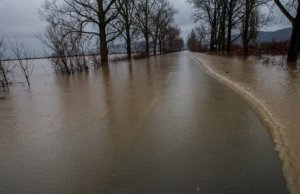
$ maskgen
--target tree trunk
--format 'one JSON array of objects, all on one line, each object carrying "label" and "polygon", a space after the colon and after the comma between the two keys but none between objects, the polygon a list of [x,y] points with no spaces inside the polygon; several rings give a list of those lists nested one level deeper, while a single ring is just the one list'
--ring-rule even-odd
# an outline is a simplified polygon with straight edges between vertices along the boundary
[{"label": "tree trunk", "polygon": [[99,29],[100,33],[99,34],[100,46],[101,64],[103,66],[109,65],[108,64],[108,49],[107,44],[106,27],[105,14],[103,6],[103,0],[98,0],[99,16]]},{"label": "tree trunk", "polygon": [[222,46],[221,51],[222,49],[222,53],[224,53],[226,48],[226,19],[227,13],[226,6],[227,5],[223,4],[222,22],[221,29],[221,38],[222,44],[221,44]]},{"label": "tree trunk", "polygon": [[214,14],[213,19],[211,26],[211,36],[210,40],[211,38],[210,43],[210,52],[214,52],[215,50],[215,46],[217,34],[217,10],[214,10]]},{"label": "tree trunk", "polygon": [[106,39],[106,33],[104,36],[103,33],[99,33],[103,35],[101,36],[100,37],[100,49],[101,61],[101,65],[104,66],[108,65],[108,49]]},{"label": "tree trunk", "polygon": [[156,55],[157,55],[157,51],[156,53],[157,47],[158,34],[159,32],[158,33],[159,30],[159,26],[157,26],[155,31],[153,43],[153,54]]},{"label": "tree trunk", "polygon": [[235,1],[233,0],[231,0],[229,5],[228,18],[228,22],[227,35],[226,50],[229,55],[231,52],[231,48],[232,44],[231,40],[232,36],[233,20],[233,16]]},{"label": "tree trunk", "polygon": [[148,23],[148,21],[149,23],[148,18],[149,20],[148,15],[149,17],[148,13],[149,15],[148,4],[148,0],[146,1],[145,16],[145,32],[144,32],[146,47],[146,56],[149,57],[150,57],[149,41],[149,28]]},{"label": "tree trunk", "polygon": [[294,25],[293,28],[292,34],[291,38],[290,43],[288,54],[288,58],[287,59],[288,63],[296,63],[297,61],[299,49],[299,42],[300,36],[299,38],[300,32],[300,26],[298,25]]},{"label": "tree trunk", "polygon": [[3,76],[6,88],[9,88],[9,85],[5,70],[4,71],[3,63],[2,65],[0,61],[0,69],[2,73],[2,77]]},{"label": "tree trunk", "polygon": [[243,52],[244,56],[248,56],[249,54],[249,39],[250,23],[250,17],[253,7],[252,9],[252,4],[251,0],[246,0],[245,11],[246,11],[245,15],[243,31]]},{"label": "tree trunk", "polygon": [[71,72],[68,66],[68,64],[67,60],[68,60],[65,54],[63,53],[65,52],[61,52],[60,56],[62,57],[62,62],[65,68],[66,73],[69,75],[71,74]]},{"label": "tree trunk", "polygon": [[153,55],[156,56],[157,55],[156,50],[156,43],[157,45],[156,40],[154,40],[153,43]]},{"label": "tree trunk", "polygon": [[214,52],[215,50],[216,37],[217,33],[216,25],[217,24],[213,23],[211,31],[210,44],[210,52]]},{"label": "tree trunk", "polygon": [[146,46],[145,44],[146,48],[146,56],[149,57],[150,55],[149,41],[149,35],[148,30],[145,34],[145,42]]},{"label": "tree trunk", "polygon": [[214,35],[214,31],[212,26],[210,41],[210,52],[213,52],[214,50],[214,38],[215,40]]},{"label": "tree trunk", "polygon": [[246,16],[246,20],[244,24],[245,25],[243,31],[243,52],[244,56],[248,56],[249,52],[249,43],[248,39],[249,35],[249,19],[247,19],[248,17]]},{"label": "tree trunk", "polygon": [[160,38],[159,43],[159,50],[161,56],[162,53],[162,40]]},{"label": "tree trunk", "polygon": [[131,38],[130,29],[129,25],[126,25],[126,37],[127,51],[127,59],[130,60],[132,59],[132,53],[131,42]]},{"label": "tree trunk", "polygon": [[231,49],[232,41],[231,43],[232,29],[232,24],[229,23],[228,25],[227,40],[227,53],[230,54],[231,53]]},{"label": "tree trunk", "polygon": [[288,54],[287,62],[291,65],[296,65],[299,51],[300,49],[300,6],[299,4],[297,15],[294,22],[293,23],[293,29],[291,38],[290,43]]}]

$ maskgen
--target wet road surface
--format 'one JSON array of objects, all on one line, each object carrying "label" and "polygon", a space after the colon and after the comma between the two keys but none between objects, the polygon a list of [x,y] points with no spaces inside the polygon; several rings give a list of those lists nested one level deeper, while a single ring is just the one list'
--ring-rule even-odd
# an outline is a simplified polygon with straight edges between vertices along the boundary
[{"label": "wet road surface", "polygon": [[287,193],[286,184],[282,174],[281,165],[269,134],[257,116],[242,99],[230,90],[208,76],[203,71],[185,52],[135,61],[131,64],[124,63],[112,64],[109,69],[103,69],[84,75],[79,75],[68,78],[45,73],[40,66],[34,78],[31,91],[22,92],[18,91],[12,93],[10,98],[0,102],[0,193]]}]

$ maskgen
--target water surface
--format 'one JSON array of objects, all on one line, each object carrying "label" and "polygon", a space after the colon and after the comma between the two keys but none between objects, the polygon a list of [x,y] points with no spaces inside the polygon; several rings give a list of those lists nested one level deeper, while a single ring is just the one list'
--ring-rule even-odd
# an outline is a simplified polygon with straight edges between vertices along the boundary
[{"label": "water surface", "polygon": [[32,81],[32,89],[26,90],[22,87],[14,87],[4,100],[0,100],[0,193],[287,193],[280,162],[275,151],[269,134],[256,115],[240,97],[205,74],[198,65],[191,60],[187,53],[178,53],[137,61],[111,64],[109,68],[101,69],[84,74],[67,77],[53,74],[47,62],[42,60],[38,61]]}]

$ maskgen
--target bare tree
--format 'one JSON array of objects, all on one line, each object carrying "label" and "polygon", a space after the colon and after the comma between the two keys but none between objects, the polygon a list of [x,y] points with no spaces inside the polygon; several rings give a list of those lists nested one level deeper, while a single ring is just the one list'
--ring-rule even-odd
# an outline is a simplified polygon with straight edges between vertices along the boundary
[{"label": "bare tree", "polygon": [[242,19],[241,35],[242,35],[243,50],[244,56],[248,56],[249,52],[249,43],[254,40],[256,39],[257,25],[258,21],[257,14],[257,1],[255,0],[245,0],[243,10],[244,11]]},{"label": "bare tree", "polygon": [[298,55],[300,48],[300,0],[288,0],[284,3],[279,0],[274,0],[274,1],[281,11],[291,23],[293,28],[290,44],[289,48],[287,61],[288,61],[290,65],[295,65],[297,61]]},{"label": "bare tree", "polygon": [[[126,41],[127,57],[130,60],[132,57],[132,26],[134,18],[134,1],[132,0],[117,0],[116,3],[119,8],[120,13],[118,18],[119,20],[117,21],[121,22],[122,26],[119,30],[121,35],[125,40]],[[122,30],[123,32],[125,28],[125,33],[122,33]]]},{"label": "bare tree", "polygon": [[75,73],[73,72],[79,71],[88,70],[88,64],[85,54],[86,46],[89,42],[83,34],[79,32],[75,32],[69,33],[68,29],[63,26],[52,23],[48,23],[48,25],[44,36],[39,38],[44,44],[51,52],[51,54],[45,53],[49,56],[50,55],[53,57],[50,60],[54,67],[56,71],[60,71],[63,74],[67,73],[68,74]]},{"label": "bare tree", "polygon": [[163,28],[165,28],[164,30],[166,30],[169,25],[173,22],[174,18],[174,16],[177,12],[177,10],[175,10],[168,0],[157,0],[156,5],[151,15],[151,19],[153,22],[152,28],[151,31],[152,31],[151,35],[153,42],[153,54],[156,55],[157,48],[157,44],[159,40],[160,33],[162,33],[163,32]]},{"label": "bare tree", "polygon": [[197,46],[197,39],[195,31],[195,29],[192,29],[191,33],[188,35],[187,42],[187,46],[190,51],[198,51]]},{"label": "bare tree", "polygon": [[14,66],[10,66],[6,63],[8,62],[4,60],[4,53],[6,48],[5,47],[4,39],[4,35],[1,35],[0,40],[0,87],[2,87],[2,89],[7,90],[9,89],[9,87],[12,83],[11,79],[12,71],[14,68]]},{"label": "bare tree", "polygon": [[197,42],[197,47],[198,45],[199,50],[201,50],[205,47],[204,42],[206,41],[208,33],[207,34],[207,30],[204,25],[201,25],[197,27],[196,26],[195,30]]},{"label": "bare tree", "polygon": [[196,11],[195,16],[196,21],[200,20],[203,22],[208,24],[210,28],[210,51],[213,52],[217,50],[223,53],[226,51],[229,53],[231,52],[232,36],[232,32],[235,28],[240,27],[240,35],[242,38],[243,49],[246,56],[249,54],[249,45],[256,40],[257,31],[265,22],[269,18],[265,16],[260,13],[260,7],[266,4],[269,0],[203,0],[188,0],[194,7]]},{"label": "bare tree", "polygon": [[242,9],[243,3],[239,0],[226,0],[227,8],[228,21],[227,22],[227,53],[231,53],[232,42],[233,42],[232,36],[232,32],[233,30],[241,20],[240,13],[241,7]]},{"label": "bare tree", "polygon": [[70,42],[66,39],[66,33],[63,27],[52,23],[49,23],[46,30],[45,34],[45,38],[40,38],[40,39],[52,52],[52,56],[51,61],[55,69],[55,70],[59,70],[62,74],[67,73],[67,74],[71,74],[71,72],[70,68],[68,64],[67,46]]},{"label": "bare tree", "polygon": [[221,1],[217,0],[188,0],[189,3],[191,3],[196,11],[195,14],[195,19],[196,21],[200,20],[210,25],[210,51],[213,52],[216,50],[217,45],[218,27],[219,27],[218,22],[221,18],[219,17],[221,9],[220,5]]},{"label": "bare tree", "polygon": [[151,29],[154,23],[153,24],[153,20],[151,20],[151,14],[152,14],[154,9],[157,2],[157,0],[136,0],[134,5],[135,11],[135,26],[140,30],[144,37],[145,41],[146,52],[146,56],[149,57],[150,55],[150,43]]},{"label": "bare tree", "polygon": [[188,35],[187,44],[189,50],[192,51],[201,51],[206,50],[205,47],[204,43],[207,38],[208,33],[207,32],[206,27],[205,29],[204,25],[201,25],[192,30],[191,33]]},{"label": "bare tree", "polygon": [[167,53],[180,51],[182,50],[184,46],[184,42],[182,38],[180,36],[180,30],[177,26],[173,24],[169,24],[167,28],[167,33],[163,40],[163,46],[164,44],[163,51],[165,53]]},{"label": "bare tree", "polygon": [[115,29],[115,27],[110,25],[117,17],[121,9],[115,5],[117,0],[63,0],[60,4],[55,0],[50,1],[46,0],[43,7],[43,17],[47,22],[63,26],[67,29],[69,33],[82,33],[92,37],[96,36],[99,40],[100,46],[101,64],[104,65],[108,64],[108,43],[112,41],[121,34],[119,31]]},{"label": "bare tree", "polygon": [[20,43],[16,41],[14,43],[10,41],[10,47],[16,58],[17,63],[16,67],[18,68],[19,72],[17,72],[17,75],[22,78],[24,78],[29,88],[30,88],[31,84],[30,83],[30,78],[32,74],[34,67],[33,60],[31,60],[29,55],[28,54],[28,50],[25,48],[23,43]]}]

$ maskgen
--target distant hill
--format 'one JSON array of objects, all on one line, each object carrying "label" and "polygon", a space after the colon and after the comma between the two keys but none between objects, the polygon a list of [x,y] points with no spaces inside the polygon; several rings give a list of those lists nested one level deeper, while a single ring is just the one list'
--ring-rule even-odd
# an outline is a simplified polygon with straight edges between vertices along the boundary
[{"label": "distant hill", "polygon": [[292,32],[292,28],[286,28],[284,29],[283,29],[275,31],[260,31],[258,32],[258,36],[257,38],[258,42],[266,42],[279,41],[283,41],[290,40],[290,39]]},{"label": "distant hill", "polygon": [[[290,40],[290,39],[292,32],[292,28],[285,28],[280,30],[274,31],[258,31],[257,41],[260,43],[264,42],[281,41],[285,41]],[[234,41],[237,44],[242,44],[242,40],[240,36],[239,38]],[[233,35],[233,38],[239,36],[237,35]]]}]

